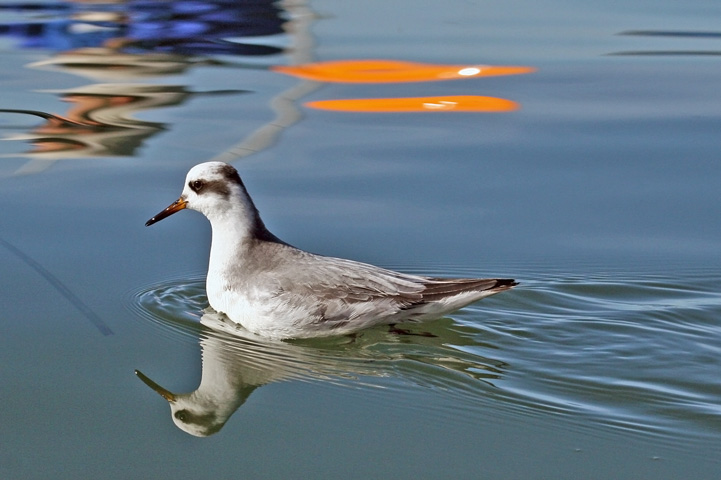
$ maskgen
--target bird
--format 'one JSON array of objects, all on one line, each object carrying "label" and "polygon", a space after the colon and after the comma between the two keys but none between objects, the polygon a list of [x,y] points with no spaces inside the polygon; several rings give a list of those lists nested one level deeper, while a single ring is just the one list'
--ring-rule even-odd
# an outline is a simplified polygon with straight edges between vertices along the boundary
[{"label": "bird", "polygon": [[[146,222],[147,227],[186,208],[204,214],[211,224],[212,235],[206,282],[207,299],[211,307],[253,334],[272,339],[283,340],[354,334],[369,327],[388,324],[393,330],[396,324],[437,319],[488,296],[510,289],[519,284],[513,279],[479,278],[440,278],[403,273],[356,261],[311,253],[284,242],[267,229],[237,170],[232,165],[222,162],[205,162],[192,167],[187,174],[184,187],[178,199]],[[393,333],[405,332],[400,328]]]}]

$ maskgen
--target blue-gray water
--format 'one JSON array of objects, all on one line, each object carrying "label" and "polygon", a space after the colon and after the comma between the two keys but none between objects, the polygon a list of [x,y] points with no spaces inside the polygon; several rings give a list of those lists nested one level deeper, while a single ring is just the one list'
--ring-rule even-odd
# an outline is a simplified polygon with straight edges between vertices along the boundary
[{"label": "blue-gray water", "polygon": [[[550,1],[493,3],[453,1],[421,6],[413,2],[313,2],[284,7],[194,2],[127,2],[111,6],[63,2],[5,2],[0,10],[0,110],[0,197],[1,401],[0,477],[4,479],[67,478],[676,478],[712,479],[721,467],[721,202],[718,191],[721,174],[720,6],[715,2],[598,2],[595,6]],[[354,338],[275,343],[249,338],[205,311],[203,280],[210,230],[201,215],[184,212],[148,229],[143,222],[178,197],[188,168],[211,157],[233,160],[270,229],[284,240],[310,251],[370,262],[408,272],[447,276],[514,276],[522,285],[435,322],[410,327],[418,335],[398,336],[376,328]],[[447,81],[375,84],[311,83],[267,69],[274,65],[366,57],[441,64],[523,65],[538,69],[532,74]],[[522,108],[509,113],[345,113],[320,111],[303,106],[310,100],[479,94],[513,100]],[[210,391],[224,401],[212,407],[223,428],[199,439],[174,426],[167,403],[138,379],[136,369],[172,392]]]}]

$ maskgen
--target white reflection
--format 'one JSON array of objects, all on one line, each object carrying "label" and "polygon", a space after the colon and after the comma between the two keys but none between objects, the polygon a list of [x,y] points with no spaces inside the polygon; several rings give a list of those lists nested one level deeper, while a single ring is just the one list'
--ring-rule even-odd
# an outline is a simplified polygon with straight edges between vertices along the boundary
[{"label": "white reflection", "polygon": [[209,309],[201,318],[201,324],[208,328],[201,333],[200,342],[202,353],[202,374],[200,383],[196,390],[188,393],[174,393],[162,387],[136,369],[140,379],[169,402],[173,422],[178,428],[194,436],[204,437],[217,433],[226,423],[233,413],[241,407],[256,388],[269,383],[288,379],[332,381],[353,378],[398,376],[405,380],[424,385],[442,386],[443,391],[468,390],[469,385],[476,388],[500,377],[506,364],[470,353],[483,346],[474,339],[480,332],[470,327],[456,326],[449,318],[424,324],[422,332],[402,334],[387,332],[383,329],[369,329],[360,336],[290,343],[265,339],[254,335]]},{"label": "white reflection", "polygon": [[460,70],[459,70],[458,74],[464,76],[471,76],[476,75],[481,73],[481,69],[477,67],[468,67]]},{"label": "white reflection", "polygon": [[455,108],[458,104],[457,102],[447,101],[439,101],[441,102],[433,103],[427,102],[423,103],[423,107],[427,109],[436,110],[449,110]]}]

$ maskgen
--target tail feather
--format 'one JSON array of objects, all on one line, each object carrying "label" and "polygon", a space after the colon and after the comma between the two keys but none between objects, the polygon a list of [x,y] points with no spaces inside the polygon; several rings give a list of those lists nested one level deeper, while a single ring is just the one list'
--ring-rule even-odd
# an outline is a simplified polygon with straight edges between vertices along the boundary
[{"label": "tail feather", "polygon": [[480,293],[484,292],[488,295],[494,294],[512,288],[519,284],[513,279],[455,279],[429,278],[422,293],[422,298],[424,303],[442,300],[447,297],[467,292],[476,292]]}]

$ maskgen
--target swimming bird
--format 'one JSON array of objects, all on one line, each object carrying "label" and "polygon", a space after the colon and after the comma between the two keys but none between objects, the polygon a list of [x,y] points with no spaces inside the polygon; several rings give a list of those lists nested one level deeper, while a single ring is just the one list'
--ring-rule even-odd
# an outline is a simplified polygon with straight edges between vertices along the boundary
[{"label": "swimming bird", "polygon": [[305,338],[349,334],[376,325],[436,319],[483,298],[509,289],[518,284],[512,279],[468,278],[437,278],[406,274],[351,260],[313,254],[294,247],[275,236],[265,226],[236,169],[231,165],[220,162],[207,162],[195,166],[188,172],[182,194],[176,201],[146,222],[149,226],[183,209],[190,209],[202,213],[211,223],[212,237],[206,285],[207,296],[211,307],[254,334],[275,339]]}]

